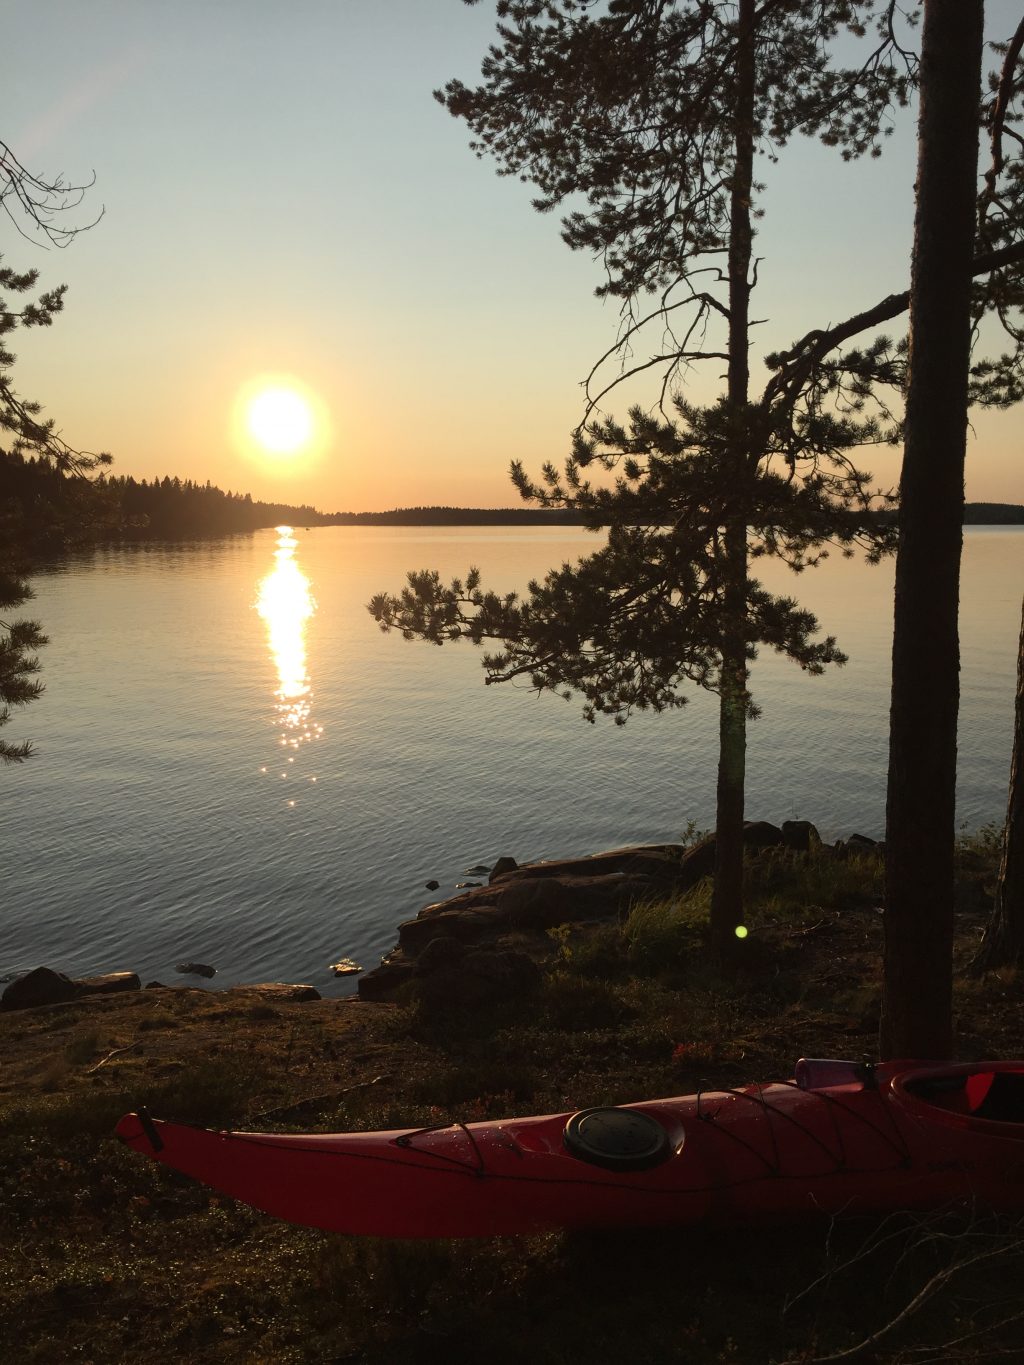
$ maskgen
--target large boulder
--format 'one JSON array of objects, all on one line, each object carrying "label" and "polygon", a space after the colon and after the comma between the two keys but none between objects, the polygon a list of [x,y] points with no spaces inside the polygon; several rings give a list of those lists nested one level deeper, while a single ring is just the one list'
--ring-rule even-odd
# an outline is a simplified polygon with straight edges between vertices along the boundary
[{"label": "large boulder", "polygon": [[872,854],[881,857],[884,853],[884,846],[869,838],[855,832],[845,841],[841,839],[836,841],[832,850],[832,855],[836,860],[844,861],[853,856],[862,856]]},{"label": "large boulder", "polygon": [[403,948],[398,947],[382,959],[381,966],[359,978],[358,995],[361,1000],[372,1001],[381,1001],[387,999],[397,990],[412,980],[416,974],[416,962]]},{"label": "large boulder", "polygon": [[782,822],[781,831],[785,845],[794,851],[807,853],[812,849],[821,847],[821,840],[818,830],[811,822],[802,820],[792,820]]},{"label": "large boulder", "polygon": [[518,867],[518,863],[513,857],[503,856],[498,858],[493,866],[490,870],[488,881],[492,882],[510,872],[515,871]]},{"label": "large boulder", "polygon": [[[579,858],[552,860],[501,870],[501,887],[491,887],[495,891],[500,891],[511,882],[524,879],[578,877],[594,877],[613,874],[637,874],[672,882],[677,878],[680,867],[686,856],[680,845],[655,845],[651,846],[633,846]],[[496,866],[496,871],[491,874],[492,884],[501,863],[514,861],[502,859]]]},{"label": "large boulder", "polygon": [[494,913],[484,913],[484,907],[473,909],[450,908],[444,903],[429,908],[413,919],[399,925],[399,947],[416,952],[432,939],[441,936],[456,938],[462,941],[473,941],[481,938],[494,929],[500,917]]},{"label": "large boulder", "polygon": [[65,974],[46,967],[39,967],[18,978],[7,986],[0,998],[0,1010],[14,1010],[68,1002],[76,998],[79,992],[77,984]]},{"label": "large boulder", "polygon": [[854,833],[849,836],[847,844],[851,851],[866,852],[874,851],[878,848],[878,844],[876,840],[858,833]]},{"label": "large boulder", "polygon": [[523,930],[545,930],[561,924],[585,922],[624,914],[634,902],[654,897],[658,889],[646,878],[613,873],[596,876],[563,876],[555,880],[548,878],[523,879],[508,885],[497,908],[511,928]]},{"label": "large boulder", "polygon": [[744,823],[743,840],[745,846],[756,850],[783,845],[785,841],[783,831],[769,822],[765,821],[749,821]]}]

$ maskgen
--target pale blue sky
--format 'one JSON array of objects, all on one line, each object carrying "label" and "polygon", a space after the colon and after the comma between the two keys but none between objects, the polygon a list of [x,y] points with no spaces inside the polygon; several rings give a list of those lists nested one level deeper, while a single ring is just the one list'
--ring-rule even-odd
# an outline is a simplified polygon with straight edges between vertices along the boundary
[{"label": "pale blue sky", "polygon": [[[467,131],[430,97],[451,75],[472,81],[493,32],[493,4],[469,8],[455,0],[133,0],[16,0],[4,17],[8,70],[4,136],[34,171],[98,174],[88,205],[107,208],[103,221],[62,253],[28,246],[5,224],[0,245],[11,265],[39,267],[44,285],[69,284],[68,309],[52,330],[20,337],[18,379],[77,446],[111,450],[118,471],[142,477],[170,473],[332,510],[432,503],[509,506],[518,500],[506,477],[510,458],[562,461],[580,411],[579,381],[616,333],[616,309],[592,298],[599,267],[561,244],[555,219],[532,212],[529,187],[504,179],[469,153]],[[913,117],[906,114],[882,161],[843,167],[834,153],[803,143],[763,170],[769,186],[757,252],[764,257],[754,315],[771,319],[755,341],[755,356],[850,314],[907,284],[912,215]],[[230,428],[236,396],[255,376],[291,375],[321,400],[330,423],[314,459],[273,464],[240,451]],[[968,458],[969,498],[1024,501],[1019,462],[1021,415],[979,417]],[[1020,8],[1009,0],[989,0],[990,27],[1009,30]],[[897,458],[873,454],[866,462],[887,482],[897,478]]]}]

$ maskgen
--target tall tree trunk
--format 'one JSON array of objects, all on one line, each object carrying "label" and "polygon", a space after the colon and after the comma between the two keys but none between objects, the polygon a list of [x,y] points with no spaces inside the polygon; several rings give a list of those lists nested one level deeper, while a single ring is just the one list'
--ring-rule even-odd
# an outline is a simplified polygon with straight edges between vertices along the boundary
[{"label": "tall tree trunk", "polygon": [[983,0],[925,0],[922,44],[917,191],[910,306],[911,343],[896,582],[886,848],[886,894],[881,1055],[887,1057],[946,1058],[953,1053],[952,996],[953,877],[959,654],[957,623],[971,322],[970,295],[975,219],[983,14]]},{"label": "tall tree trunk", "polygon": [[[710,921],[711,946],[713,959],[724,966],[736,944],[735,930],[743,915],[743,842],[747,688],[746,631],[747,591],[747,527],[743,496],[739,496],[737,512],[724,529],[725,582],[720,705],[720,737],[716,821],[716,859]],[[754,145],[753,132],[756,75],[755,52],[755,0],[740,0],[737,21],[735,132],[735,160],[731,189],[729,260],[729,331],[728,398],[731,417],[728,461],[734,470],[734,487],[740,492],[748,479],[749,296],[752,247],[751,208]]]},{"label": "tall tree trunk", "polygon": [[1022,618],[1018,656],[1014,730],[1008,803],[1002,855],[992,915],[973,966],[982,971],[1002,966],[1024,966],[1024,608]]}]

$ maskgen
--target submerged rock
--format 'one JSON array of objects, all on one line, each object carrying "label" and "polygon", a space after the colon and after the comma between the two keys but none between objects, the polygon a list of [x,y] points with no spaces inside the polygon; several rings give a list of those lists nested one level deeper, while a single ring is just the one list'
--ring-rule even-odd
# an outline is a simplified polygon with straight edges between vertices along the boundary
[{"label": "submerged rock", "polygon": [[211,978],[216,975],[217,971],[215,967],[203,963],[187,961],[176,965],[175,969],[179,974],[188,975],[197,975],[206,978]]},{"label": "submerged rock", "polygon": [[336,976],[354,975],[362,972],[363,967],[350,958],[346,957],[341,959],[337,962],[329,965],[329,969]]}]

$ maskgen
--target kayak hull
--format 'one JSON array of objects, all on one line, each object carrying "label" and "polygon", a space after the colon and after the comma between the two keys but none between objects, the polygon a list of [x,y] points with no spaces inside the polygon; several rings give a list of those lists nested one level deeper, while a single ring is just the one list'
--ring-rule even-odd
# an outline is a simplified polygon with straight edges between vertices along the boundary
[{"label": "kayak hull", "polygon": [[[361,1235],[443,1238],[523,1234],[549,1229],[773,1222],[803,1216],[933,1208],[965,1199],[997,1209],[1024,1209],[1024,1062],[958,1067],[896,1062],[865,1073],[853,1063],[801,1063],[793,1080],[659,1100],[613,1109],[412,1130],[316,1135],[217,1132],[129,1113],[117,1125],[118,1136],[136,1150],[273,1216],[305,1226]],[[598,1145],[572,1141],[572,1125],[588,1116]],[[1004,1094],[1001,1109],[978,1099],[994,1087]],[[655,1131],[658,1138],[647,1155],[638,1148]],[[1012,1116],[1018,1093],[1022,1104],[1020,1121]],[[605,1141],[630,1150],[603,1150]]]}]

